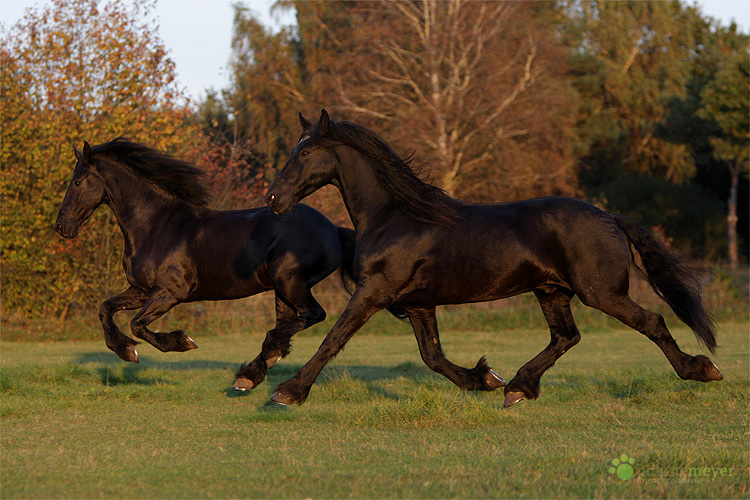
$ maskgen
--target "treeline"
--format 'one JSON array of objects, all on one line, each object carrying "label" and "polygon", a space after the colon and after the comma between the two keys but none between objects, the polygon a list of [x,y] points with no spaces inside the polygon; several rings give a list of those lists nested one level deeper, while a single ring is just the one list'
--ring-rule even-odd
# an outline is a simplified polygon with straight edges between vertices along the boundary
[{"label": "treeline", "polygon": [[[542,195],[569,195],[585,198],[608,210],[629,214],[661,233],[666,242],[697,257],[737,265],[747,262],[749,68],[747,35],[703,15],[697,8],[680,2],[609,2],[605,1],[501,2],[444,0],[343,2],[279,0],[276,7],[296,11],[297,25],[274,32],[261,24],[246,5],[236,3],[229,88],[211,91],[200,103],[186,102],[148,2],[54,0],[43,11],[32,11],[2,36],[2,157],[1,267],[3,313],[67,315],[71,306],[90,303],[124,286],[119,260],[121,240],[111,213],[100,209],[75,241],[61,241],[51,228],[74,163],[71,149],[86,140],[96,144],[123,135],[189,159],[207,169],[218,209],[259,205],[259,196],[281,166],[299,135],[297,111],[315,119],[323,106],[336,118],[358,122],[376,130],[405,155],[413,154],[423,176],[460,198],[472,201],[506,201]],[[339,224],[347,221],[338,193],[326,189],[309,200]]]}]

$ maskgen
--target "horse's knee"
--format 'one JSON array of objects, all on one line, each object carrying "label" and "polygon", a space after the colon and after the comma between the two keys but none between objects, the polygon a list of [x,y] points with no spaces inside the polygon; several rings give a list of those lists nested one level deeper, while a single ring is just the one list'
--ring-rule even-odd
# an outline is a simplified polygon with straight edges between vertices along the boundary
[{"label": "horse's knee", "polygon": [[146,328],[147,323],[138,319],[139,318],[134,318],[130,323],[130,328],[133,335],[144,340],[144,336],[147,329]]},{"label": "horse's knee", "polygon": [[100,304],[99,313],[99,318],[101,322],[105,322],[106,320],[111,319],[115,312],[113,309],[111,304],[109,300],[106,300]]}]

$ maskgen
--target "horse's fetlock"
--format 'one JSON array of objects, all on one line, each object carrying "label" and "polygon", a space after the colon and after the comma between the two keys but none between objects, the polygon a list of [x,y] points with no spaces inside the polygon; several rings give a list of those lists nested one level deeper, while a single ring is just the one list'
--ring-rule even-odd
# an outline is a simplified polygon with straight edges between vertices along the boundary
[{"label": "horse's fetlock", "polygon": [[535,380],[525,377],[520,377],[518,373],[505,387],[505,393],[514,392],[522,392],[527,399],[538,399],[540,392],[539,379]]},{"label": "horse's fetlock", "polygon": [[264,380],[266,375],[266,368],[265,363],[258,363],[253,362],[249,363],[243,363],[236,373],[236,379],[245,378],[250,380],[256,386]]}]

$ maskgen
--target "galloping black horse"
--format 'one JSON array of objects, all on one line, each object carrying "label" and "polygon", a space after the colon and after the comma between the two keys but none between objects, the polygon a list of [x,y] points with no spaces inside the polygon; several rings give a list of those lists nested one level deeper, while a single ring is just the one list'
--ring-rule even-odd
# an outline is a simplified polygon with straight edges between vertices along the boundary
[{"label": "galloping black horse", "polygon": [[303,205],[294,206],[288,216],[279,217],[266,208],[235,211],[218,211],[207,208],[208,195],[202,171],[192,165],[137,143],[119,138],[92,148],[85,142],[82,153],[75,150],[77,164],[57,217],[56,230],[65,238],[75,238],[80,226],[99,205],[106,204],[113,210],[124,238],[123,265],[130,287],[102,303],[99,313],[107,346],[125,361],[138,362],[137,342],[124,335],[112,319],[117,311],[141,308],[130,323],[132,333],[162,351],[185,351],[198,347],[183,331],[153,332],[147,326],[179,303],[206,300],[236,299],[275,289],[276,326],[267,333],[260,355],[240,368],[234,386],[235,390],[249,390],[263,381],[267,371],[279,358],[289,354],[291,337],[297,332],[323,320],[326,313],[312,295],[311,288],[339,267],[350,273],[355,235],[352,230],[337,227],[315,210]]},{"label": "galloping black horse", "polygon": [[680,378],[707,382],[723,379],[718,369],[705,355],[691,356],[680,350],[660,315],[644,309],[628,297],[630,262],[636,249],[651,285],[696,335],[699,341],[712,352],[716,345],[714,328],[704,309],[694,275],[648,231],[626,216],[608,214],[581,200],[554,197],[499,204],[471,204],[456,200],[437,188],[421,181],[410,169],[409,162],[396,155],[383,139],[364,127],[344,121],[333,122],[324,110],[315,126],[300,116],[303,132],[299,142],[268,191],[266,201],[275,213],[288,213],[292,205],[325,184],[334,184],[340,191],[357,233],[355,264],[357,286],[347,306],[315,354],[292,379],[280,385],[271,398],[281,404],[302,403],[322,368],[376,311],[390,305],[404,309],[409,316],[424,363],[465,390],[493,390],[506,384],[481,359],[472,370],[448,362],[441,350],[435,314],[436,305],[494,300],[533,291],[552,332],[549,346],[521,368],[505,388],[505,407],[527,398],[538,398],[540,376],[581,339],[569,307],[572,296],[577,295],[584,304],[601,310],[647,336],[660,347]]}]

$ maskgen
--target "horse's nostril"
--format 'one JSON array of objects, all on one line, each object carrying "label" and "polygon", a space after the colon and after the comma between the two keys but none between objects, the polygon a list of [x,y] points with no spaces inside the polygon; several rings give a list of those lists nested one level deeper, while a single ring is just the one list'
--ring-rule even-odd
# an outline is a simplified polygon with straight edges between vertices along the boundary
[{"label": "horse's nostril", "polygon": [[277,199],[276,195],[272,193],[270,193],[269,195],[268,193],[266,200],[268,205],[271,206],[272,206],[276,203]]},{"label": "horse's nostril", "polygon": [[63,227],[61,223],[57,223],[56,226],[56,230],[58,233],[62,233],[63,229]]}]

